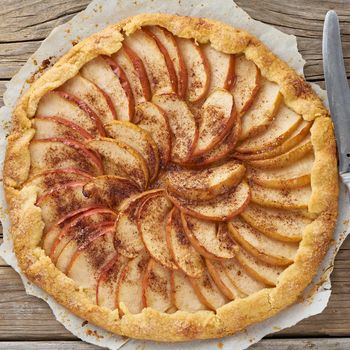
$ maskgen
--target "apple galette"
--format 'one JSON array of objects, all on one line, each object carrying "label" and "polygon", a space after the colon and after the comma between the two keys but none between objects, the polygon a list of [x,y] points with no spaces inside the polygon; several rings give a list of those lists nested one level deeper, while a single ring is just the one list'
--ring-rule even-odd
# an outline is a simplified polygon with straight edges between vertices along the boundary
[{"label": "apple galette", "polygon": [[130,337],[166,341],[175,341],[219,337],[235,333],[252,324],[270,317],[295,302],[312,280],[328,248],[336,218],[338,189],[335,144],[332,124],[326,109],[307,83],[252,35],[221,23],[205,19],[158,14],[146,14],[127,19],[80,42],[32,84],[18,103],[13,116],[13,130],[8,139],[4,178],[5,188],[11,218],[14,247],[21,268],[28,278],[41,287],[73,313],[112,332]]}]

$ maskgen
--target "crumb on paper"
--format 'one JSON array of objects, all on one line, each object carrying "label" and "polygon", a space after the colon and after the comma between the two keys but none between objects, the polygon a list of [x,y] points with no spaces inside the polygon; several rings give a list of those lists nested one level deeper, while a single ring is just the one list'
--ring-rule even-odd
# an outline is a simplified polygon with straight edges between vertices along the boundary
[{"label": "crumb on paper", "polygon": [[86,320],[84,321],[83,321],[81,325],[82,327],[86,326],[89,322]]},{"label": "crumb on paper", "polygon": [[78,35],[75,39],[71,40],[72,47],[73,46],[74,46],[78,44],[81,40],[81,37],[79,36]]},{"label": "crumb on paper", "polygon": [[96,330],[87,329],[85,332],[88,336],[93,336],[97,338],[95,339],[101,339],[105,338],[103,336],[98,334]]},{"label": "crumb on paper", "polygon": [[220,349],[224,349],[223,348],[224,345],[221,341],[217,343],[217,347]]},{"label": "crumb on paper", "polygon": [[[26,78],[26,83],[30,84],[32,83],[40,77],[43,73],[45,71],[52,66],[56,62],[57,58],[55,56],[51,56],[46,59],[44,59],[36,71],[27,79]],[[38,65],[38,63],[34,58],[33,61],[36,64],[34,65]]]}]

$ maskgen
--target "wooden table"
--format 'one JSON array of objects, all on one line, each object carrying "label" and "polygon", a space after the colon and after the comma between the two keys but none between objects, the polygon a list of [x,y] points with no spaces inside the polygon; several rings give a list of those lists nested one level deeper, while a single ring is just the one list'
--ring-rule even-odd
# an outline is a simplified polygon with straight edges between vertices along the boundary
[{"label": "wooden table", "polygon": [[[5,262],[0,260],[0,349],[12,350],[17,349],[35,350],[62,349],[75,349],[79,350],[96,349],[96,347],[83,343],[71,334],[60,324],[55,319],[46,303],[40,300],[25,294],[20,278]],[[341,24],[344,53],[347,72],[350,78],[350,0],[270,0],[266,1],[244,0],[235,1],[255,19],[274,25],[283,31],[297,36],[300,51],[307,62],[305,72],[307,80],[319,83],[324,88],[321,48],[322,29],[324,16],[327,10],[334,9],[338,12]],[[85,8],[90,0],[2,0],[0,4],[0,96],[4,93],[6,83],[27,60],[54,27],[69,20],[73,15]],[[350,238],[344,244],[336,259],[334,271],[332,275],[333,291],[329,306],[322,314],[310,318],[289,329],[276,333],[251,348],[256,350],[317,349],[331,350],[338,349],[350,349],[350,263]]]}]

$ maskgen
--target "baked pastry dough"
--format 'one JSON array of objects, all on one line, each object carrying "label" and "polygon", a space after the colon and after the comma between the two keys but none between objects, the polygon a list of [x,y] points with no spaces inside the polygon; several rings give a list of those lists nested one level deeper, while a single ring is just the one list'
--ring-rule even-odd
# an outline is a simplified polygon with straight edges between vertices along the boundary
[{"label": "baked pastry dough", "polygon": [[252,35],[219,22],[206,19],[159,14],[144,14],[126,19],[80,42],[32,84],[19,101],[13,115],[13,130],[8,140],[4,170],[4,182],[15,252],[23,273],[73,313],[109,331],[129,337],[162,341],[179,341],[220,337],[233,334],[252,324],[271,317],[296,301],[311,281],[328,249],[337,216],[338,181],[333,126],[326,109],[307,83]]}]

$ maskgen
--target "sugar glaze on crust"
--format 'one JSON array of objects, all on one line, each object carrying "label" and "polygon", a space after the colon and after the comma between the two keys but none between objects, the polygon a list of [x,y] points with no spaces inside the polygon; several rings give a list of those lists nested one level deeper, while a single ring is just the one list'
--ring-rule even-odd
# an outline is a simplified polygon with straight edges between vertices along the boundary
[{"label": "sugar glaze on crust", "polygon": [[[32,281],[51,295],[61,304],[78,316],[114,333],[135,338],[162,341],[180,341],[221,337],[233,334],[252,324],[271,317],[298,300],[304,290],[311,281],[328,249],[337,217],[338,182],[335,142],[332,123],[327,110],[308,84],[282,61],[275,56],[256,38],[245,32],[213,20],[158,14],[143,14],[125,20],[109,27],[77,44],[50,69],[34,82],[18,103],[13,115],[13,130],[8,139],[4,169],[5,194],[9,208],[14,249],[23,273]],[[305,229],[293,264],[283,271],[275,288],[266,288],[243,299],[237,299],[226,304],[215,311],[200,311],[193,313],[178,311],[172,314],[162,313],[150,308],[143,309],[141,313],[133,315],[125,307],[121,316],[118,311],[96,306],[88,290],[78,287],[74,281],[58,270],[40,246],[44,226],[40,208],[36,206],[36,189],[32,187],[21,187],[28,178],[30,163],[29,144],[35,133],[31,120],[35,114],[39,100],[48,92],[58,87],[77,74],[83,65],[99,55],[110,55],[120,49],[124,34],[129,35],[146,25],[160,25],[179,37],[193,39],[199,43],[210,43],[216,50],[231,54],[244,53],[246,57],[257,65],[263,77],[278,84],[286,105],[308,121],[314,121],[311,131],[311,141],[314,149],[315,159],[311,174],[312,195],[309,204],[309,210],[316,218]]]}]

